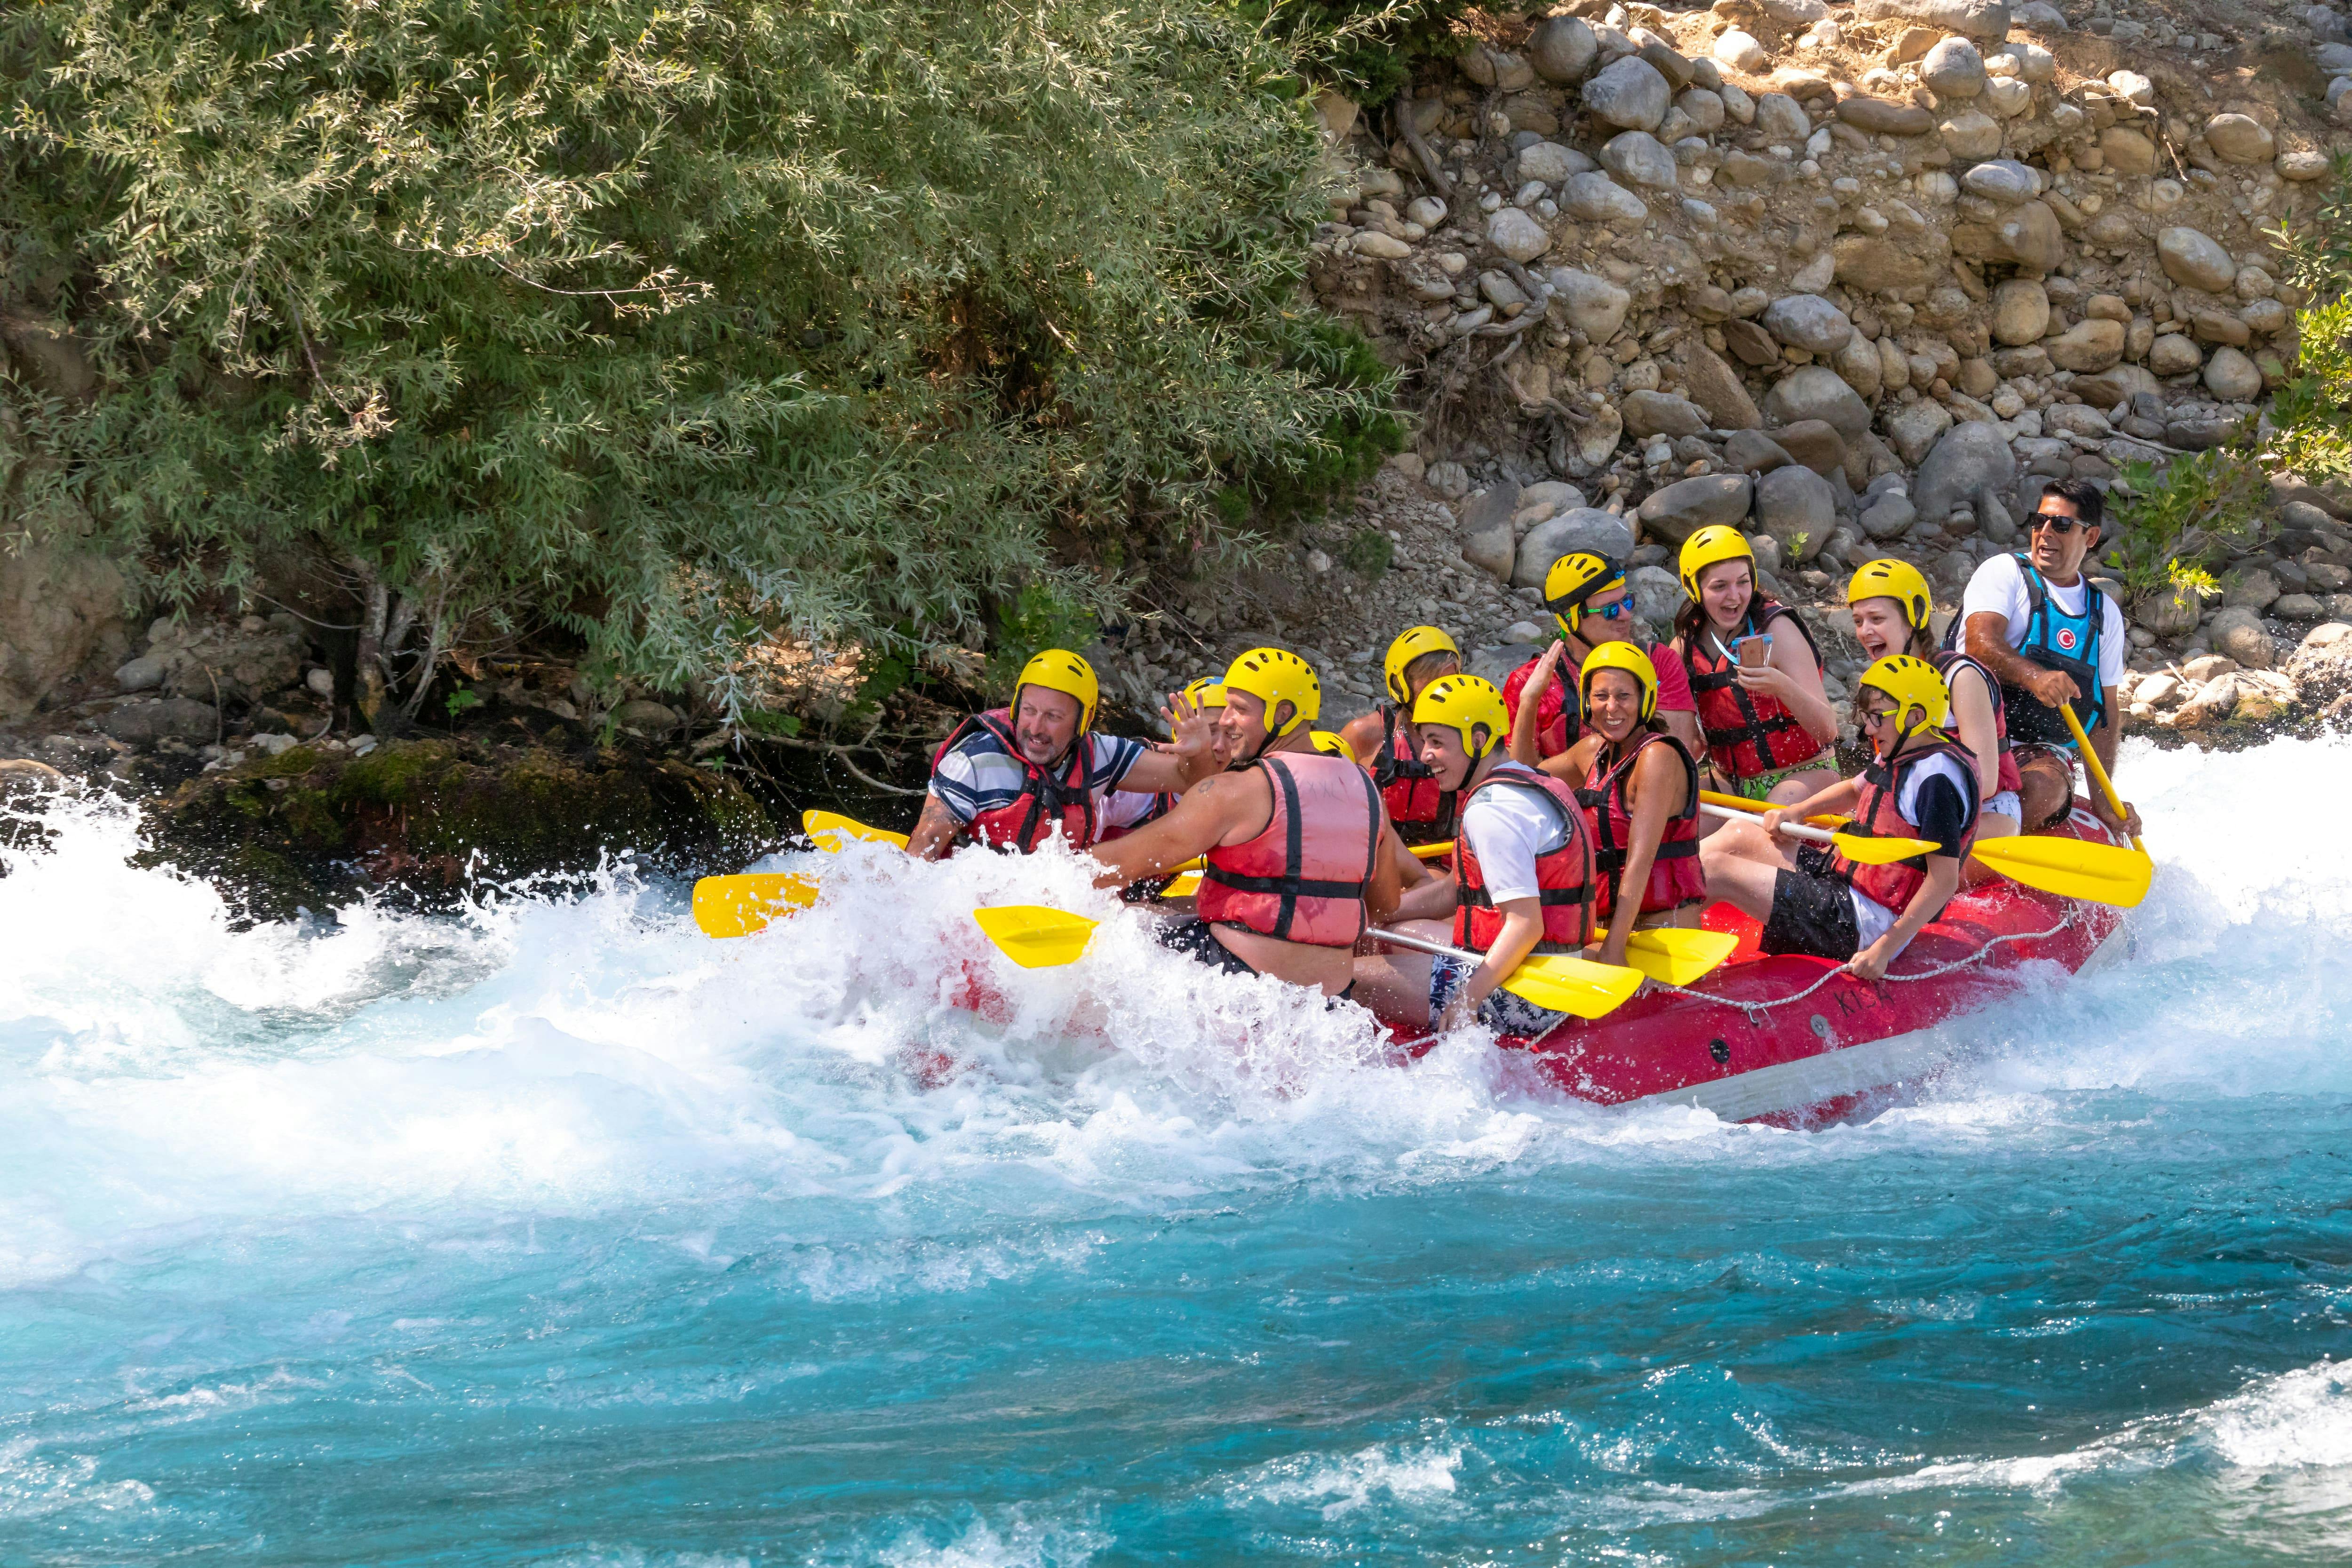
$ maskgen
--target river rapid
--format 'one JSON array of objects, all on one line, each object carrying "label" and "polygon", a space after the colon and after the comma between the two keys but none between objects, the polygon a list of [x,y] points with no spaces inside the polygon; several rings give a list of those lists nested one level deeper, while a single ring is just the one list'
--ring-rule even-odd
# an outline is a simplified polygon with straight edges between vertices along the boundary
[{"label": "river rapid", "polygon": [[[1801,1132],[1570,1102],[1474,1033],[1400,1070],[1360,1012],[1213,977],[1114,922],[1078,966],[1021,975],[988,955],[966,916],[974,902],[1025,900],[1112,914],[1068,861],[970,857],[933,868],[869,849],[828,861],[825,902],[752,940],[711,943],[686,918],[684,890],[614,868],[590,889],[491,889],[457,918],[357,908],[335,920],[238,931],[206,885],[135,868],[132,818],[105,800],[51,807],[49,847],[7,853],[0,888],[0,1563],[1045,1565],[1245,1562],[2236,1564],[2352,1559],[2352,856],[2338,823],[2352,742],[2294,741],[2227,755],[2127,747],[2124,768],[2161,870],[2116,961],[1954,1025],[1960,1063],[1868,1121]],[[991,1026],[945,1005],[966,962],[1020,997],[1012,1023]]]}]

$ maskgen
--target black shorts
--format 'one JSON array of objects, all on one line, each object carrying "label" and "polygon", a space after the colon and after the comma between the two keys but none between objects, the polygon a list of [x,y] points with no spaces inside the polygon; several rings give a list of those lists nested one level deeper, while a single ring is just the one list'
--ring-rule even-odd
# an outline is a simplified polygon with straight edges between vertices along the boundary
[{"label": "black shorts", "polygon": [[1257,972],[1251,964],[1217,940],[1209,923],[1196,917],[1169,925],[1159,933],[1158,942],[1171,950],[1192,957],[1203,963],[1229,973],[1255,975]]},{"label": "black shorts", "polygon": [[1771,906],[1759,942],[1764,952],[1805,954],[1843,963],[1854,957],[1861,944],[1850,886],[1839,877],[1808,869],[1778,871]]}]

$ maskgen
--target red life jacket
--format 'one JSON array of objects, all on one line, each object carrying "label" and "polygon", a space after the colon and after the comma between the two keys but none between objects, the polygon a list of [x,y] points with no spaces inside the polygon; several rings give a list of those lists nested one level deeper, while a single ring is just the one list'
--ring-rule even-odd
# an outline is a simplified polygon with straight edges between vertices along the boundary
[{"label": "red life jacket", "polygon": [[1632,752],[1611,768],[1605,749],[1595,758],[1583,788],[1576,791],[1595,840],[1594,862],[1598,879],[1595,919],[1605,925],[1613,914],[1632,838],[1632,818],[1625,785],[1643,748],[1657,742],[1670,745],[1684,766],[1687,789],[1685,807],[1667,820],[1642,895],[1640,913],[1673,910],[1705,899],[1706,884],[1698,858],[1699,781],[1696,764],[1678,740],[1665,733],[1647,732],[1639,736]]},{"label": "red life jacket", "polygon": [[[1711,623],[1704,622],[1688,638],[1685,658],[1700,722],[1710,757],[1717,768],[1733,778],[1742,780],[1796,766],[1821,755],[1824,747],[1805,730],[1779,699],[1750,693],[1738,683],[1736,660],[1716,647],[1717,637]],[[1818,649],[1801,620],[1775,601],[1752,599],[1741,635],[1753,635],[1769,628],[1777,616],[1787,618],[1819,662]]]},{"label": "red life jacket", "polygon": [[1945,649],[1931,655],[1929,658],[1950,689],[1953,670],[1963,666],[1976,670],[1983,679],[1990,697],[1995,727],[1995,737],[1999,759],[1996,792],[2012,792],[2021,790],[2021,774],[2009,740],[2005,700],[2000,684],[1980,662],[1958,650]]},{"label": "red life jacket", "polygon": [[987,847],[1024,854],[1033,852],[1058,827],[1074,849],[1085,849],[1095,842],[1097,822],[1097,801],[1087,786],[1089,738],[1082,733],[1075,740],[1065,762],[1050,773],[1027,760],[1015,740],[1009,709],[999,709],[968,718],[936,751],[931,762],[934,772],[942,759],[977,729],[995,736],[1006,754],[1024,768],[1023,792],[1006,805],[977,813],[965,827],[974,841]]},{"label": "red life jacket", "polygon": [[[1905,780],[1911,771],[1936,755],[1951,755],[1968,780],[1967,792],[1973,797],[1977,793],[1974,753],[1948,731],[1924,731],[1937,738],[1928,742],[1908,741],[1900,747],[1893,765],[1874,758],[1864,773],[1853,824],[1842,831],[1880,837],[1918,837],[1918,826],[1900,815],[1899,803]],[[1927,858],[1924,855],[1889,865],[1862,866],[1833,851],[1832,870],[1865,896],[1899,916],[1927,880]],[[1976,835],[1976,809],[1971,809],[1961,846],[1947,850],[1965,861]]]},{"label": "red life jacket", "polygon": [[1437,784],[1435,772],[1413,755],[1401,722],[1403,714],[1395,704],[1381,704],[1384,738],[1372,763],[1371,775],[1380,787],[1391,822],[1406,845],[1439,842],[1454,837],[1457,818],[1457,792],[1443,791]]},{"label": "red life jacket", "polygon": [[1229,775],[1262,767],[1272,789],[1272,812],[1265,830],[1241,845],[1209,848],[1197,903],[1198,917],[1208,923],[1235,923],[1271,938],[1318,946],[1352,948],[1367,924],[1362,894],[1374,871],[1381,818],[1380,797],[1369,772],[1346,759],[1311,752],[1260,757],[1228,771]]},{"label": "red life jacket", "polygon": [[[1546,952],[1578,952],[1592,935],[1593,859],[1590,837],[1574,791],[1560,780],[1515,762],[1505,761],[1463,798],[1465,812],[1481,791],[1498,786],[1526,790],[1549,803],[1559,823],[1559,842],[1555,847],[1537,857],[1536,869],[1543,931],[1536,951]],[[1458,838],[1455,858],[1457,904],[1453,936],[1456,946],[1482,952],[1488,951],[1503,931],[1504,918],[1488,893],[1486,879],[1468,834]]]},{"label": "red life jacket", "polygon": [[[1582,734],[1580,698],[1580,666],[1564,656],[1554,679],[1538,700],[1538,746],[1540,756],[1547,758],[1566,752]],[[1516,725],[1521,698],[1541,654],[1510,672],[1501,690],[1507,720]]]}]

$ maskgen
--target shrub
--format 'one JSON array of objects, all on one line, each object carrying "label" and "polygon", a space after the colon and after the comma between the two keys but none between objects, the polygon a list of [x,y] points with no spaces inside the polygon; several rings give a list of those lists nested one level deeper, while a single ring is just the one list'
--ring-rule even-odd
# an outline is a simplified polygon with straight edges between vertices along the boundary
[{"label": "shrub", "polygon": [[1043,541],[1231,540],[1213,497],[1233,487],[1277,505],[1356,471],[1381,439],[1384,392],[1298,302],[1307,237],[1325,211],[1298,50],[1217,0],[1049,0],[1017,7],[868,0],[751,0],[730,7],[584,0],[554,13],[477,0],[53,0],[0,19],[18,97],[0,130],[0,306],[54,323],[96,374],[94,396],[21,355],[0,394],[0,528],[80,514],[166,598],[251,585],[286,556],[344,576],[390,671],[421,700],[439,650],[492,629],[556,625],[583,638],[595,668],[665,689],[710,681],[730,703],[743,648],[773,631],[899,658],[990,635],[996,607],[1039,585],[1076,604],[1107,604],[1117,585],[1054,563]]}]

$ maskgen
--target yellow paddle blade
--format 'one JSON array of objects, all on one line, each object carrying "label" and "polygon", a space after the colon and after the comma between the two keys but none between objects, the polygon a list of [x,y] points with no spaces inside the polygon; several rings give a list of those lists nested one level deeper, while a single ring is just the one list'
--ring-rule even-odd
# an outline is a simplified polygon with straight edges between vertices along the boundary
[{"label": "yellow paddle blade", "polygon": [[1532,955],[1503,980],[1501,986],[1539,1007],[1588,1019],[1601,1017],[1623,1003],[1641,984],[1644,976],[1639,969],[1601,964],[1572,955]]},{"label": "yellow paddle blade", "polygon": [[1454,852],[1455,841],[1444,841],[1412,847],[1410,852],[1419,859],[1429,860],[1451,856]]},{"label": "yellow paddle blade", "polygon": [[975,921],[1005,955],[1024,968],[1055,967],[1073,963],[1086,952],[1097,921],[1048,907],[1014,905],[981,908],[972,911]]},{"label": "yellow paddle blade", "polygon": [[816,882],[805,877],[783,873],[750,873],[701,879],[696,883],[692,899],[692,914],[697,925],[709,936],[720,939],[745,936],[766,927],[773,919],[814,903],[819,890]]},{"label": "yellow paddle blade", "polygon": [[851,838],[892,844],[903,849],[908,843],[908,836],[873,827],[836,813],[811,810],[803,813],[803,828],[822,850],[838,853]]},{"label": "yellow paddle blade", "polygon": [[2021,884],[2065,897],[2129,908],[2137,906],[2148,893],[2154,869],[2152,860],[2144,851],[2060,837],[2012,836],[1978,842],[1973,847],[1974,857],[2000,873]]},{"label": "yellow paddle blade", "polygon": [[1738,938],[1729,933],[1690,929],[1666,928],[1634,931],[1627,942],[1627,963],[1651,978],[1669,985],[1688,985],[1716,969],[1738,948]]},{"label": "yellow paddle blade", "polygon": [[1159,896],[1163,899],[1179,899],[1195,896],[1201,885],[1202,874],[1196,870],[1183,872],[1177,876]]},{"label": "yellow paddle blade", "polygon": [[1908,837],[1874,837],[1841,833],[1834,836],[1833,847],[1850,859],[1860,865],[1885,865],[1938,851],[1941,847],[1935,842]]}]

